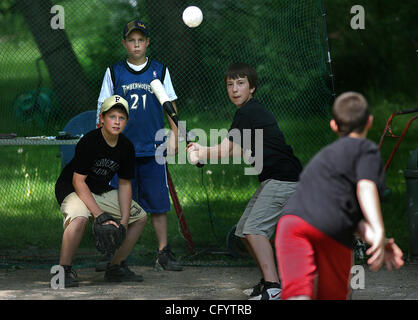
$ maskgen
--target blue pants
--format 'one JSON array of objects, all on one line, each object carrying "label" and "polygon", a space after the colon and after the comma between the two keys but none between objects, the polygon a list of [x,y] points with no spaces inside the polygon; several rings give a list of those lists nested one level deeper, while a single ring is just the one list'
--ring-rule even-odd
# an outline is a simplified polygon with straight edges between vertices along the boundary
[{"label": "blue pants", "polygon": [[[170,204],[168,183],[166,169],[166,164],[162,165],[158,164],[154,157],[143,157],[139,158],[136,158],[135,173],[135,178],[131,180],[132,186],[132,197],[147,213],[154,214],[160,214],[170,211]],[[118,176],[116,174],[110,183],[114,188],[118,188]]]}]

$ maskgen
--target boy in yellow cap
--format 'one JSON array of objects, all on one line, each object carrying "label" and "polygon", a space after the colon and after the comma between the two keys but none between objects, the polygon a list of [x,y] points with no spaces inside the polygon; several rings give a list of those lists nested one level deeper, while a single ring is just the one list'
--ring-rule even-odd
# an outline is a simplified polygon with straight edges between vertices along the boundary
[{"label": "boy in yellow cap", "polygon": [[[84,135],[77,144],[74,157],[62,171],[55,185],[55,194],[64,216],[64,230],[60,258],[60,264],[65,270],[65,287],[73,287],[78,286],[77,277],[71,266],[73,258],[81,241],[89,219],[98,217],[105,212],[109,214],[123,225],[127,231],[125,240],[116,252],[106,269],[105,280],[114,282],[131,281],[143,281],[142,277],[136,274],[127,267],[125,261],[141,234],[146,224],[146,213],[132,198],[132,191],[130,179],[134,177],[135,159],[134,146],[122,133],[129,117],[129,110],[127,101],[120,96],[115,95],[106,99],[100,109],[100,127]],[[117,172],[120,189],[116,190],[108,184]],[[103,223],[114,223],[113,221]]]}]

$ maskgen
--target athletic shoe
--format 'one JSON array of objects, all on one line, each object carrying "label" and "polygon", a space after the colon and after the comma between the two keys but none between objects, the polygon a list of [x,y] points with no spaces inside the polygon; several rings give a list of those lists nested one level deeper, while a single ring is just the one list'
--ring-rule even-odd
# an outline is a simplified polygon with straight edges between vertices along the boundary
[{"label": "athletic shoe", "polygon": [[77,274],[72,268],[72,266],[63,266],[65,274],[64,281],[64,288],[77,287],[79,286],[79,283],[77,279]]},{"label": "athletic shoe", "polygon": [[170,249],[168,245],[158,252],[157,250],[157,257],[155,265],[155,268],[160,271],[162,270],[173,271],[182,271],[182,267],[181,266],[176,260],[174,256],[174,254]]},{"label": "athletic shoe", "polygon": [[112,259],[112,255],[109,254],[105,254],[101,259],[96,265],[95,270],[97,272],[101,272],[106,271],[108,265]]},{"label": "athletic shoe", "polygon": [[266,282],[262,290],[261,294],[260,294],[249,299],[250,300],[280,300],[281,294],[281,284],[277,283]]},{"label": "athletic shoe", "polygon": [[141,282],[144,280],[142,276],[138,274],[137,274],[130,269],[127,264],[126,261],[122,261],[120,265],[121,267],[124,271],[126,275],[127,281],[130,281]]},{"label": "athletic shoe", "polygon": [[106,281],[111,282],[142,282],[144,278],[140,275],[135,274],[134,272],[130,270],[126,264],[124,262],[124,266],[116,264],[111,265],[109,264],[105,272],[105,276],[104,277]]},{"label": "athletic shoe", "polygon": [[264,278],[261,278],[260,282],[253,287],[248,289],[243,290],[243,293],[247,295],[248,296],[252,296],[250,297],[256,296],[261,294],[264,283],[265,283]]}]

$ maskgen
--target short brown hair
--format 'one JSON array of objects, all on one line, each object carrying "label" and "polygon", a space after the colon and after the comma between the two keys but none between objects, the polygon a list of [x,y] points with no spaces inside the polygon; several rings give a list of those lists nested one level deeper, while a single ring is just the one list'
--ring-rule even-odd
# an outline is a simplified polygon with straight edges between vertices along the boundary
[{"label": "short brown hair", "polygon": [[257,89],[258,76],[256,70],[254,69],[249,65],[245,63],[234,63],[230,65],[225,73],[225,77],[224,78],[226,84],[227,79],[234,79],[247,77],[249,84],[250,88],[254,88],[255,89],[253,93],[253,95],[254,95]]},{"label": "short brown hair", "polygon": [[336,123],[338,127],[338,131],[341,136],[346,136],[352,132],[361,133],[364,129],[370,115],[367,101],[363,95],[359,93],[355,92],[345,92],[337,97],[333,105],[332,112],[332,116]]}]

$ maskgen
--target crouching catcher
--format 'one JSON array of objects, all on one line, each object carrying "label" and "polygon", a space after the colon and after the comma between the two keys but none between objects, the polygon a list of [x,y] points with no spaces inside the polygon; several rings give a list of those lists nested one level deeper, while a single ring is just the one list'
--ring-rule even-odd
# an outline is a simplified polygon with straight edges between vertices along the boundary
[{"label": "crouching catcher", "polygon": [[[64,216],[64,230],[60,258],[60,265],[65,269],[65,287],[71,287],[78,286],[77,276],[71,266],[73,258],[83,237],[88,221],[94,218],[93,231],[96,247],[101,253],[112,257],[106,267],[105,280],[114,282],[131,281],[143,281],[142,277],[129,269],[125,261],[136,243],[146,224],[146,213],[132,198],[132,188],[130,180],[134,177],[135,163],[135,154],[133,144],[121,133],[128,121],[129,113],[128,102],[121,97],[116,95],[105,100],[101,108],[100,117],[101,127],[91,131],[82,137],[76,147],[74,158],[66,165],[56,183],[55,194]],[[119,177],[119,190],[112,188],[109,183],[116,173]]]}]

